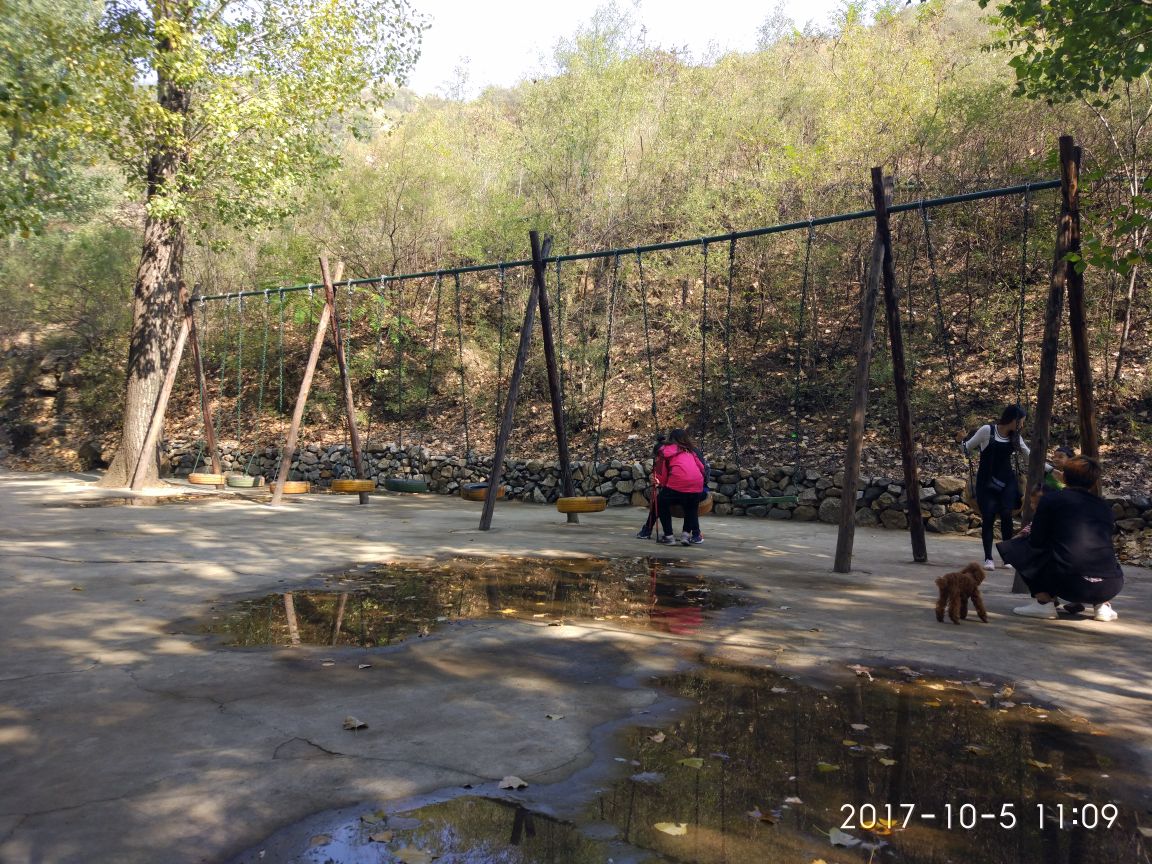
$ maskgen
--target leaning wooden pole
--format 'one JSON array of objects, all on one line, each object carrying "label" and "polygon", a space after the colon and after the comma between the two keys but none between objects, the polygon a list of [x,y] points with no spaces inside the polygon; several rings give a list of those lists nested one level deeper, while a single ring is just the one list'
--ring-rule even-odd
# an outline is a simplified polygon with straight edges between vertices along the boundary
[{"label": "leaning wooden pole", "polygon": [[894,262],[889,219],[885,197],[883,171],[882,167],[873,167],[872,172],[873,192],[876,210],[877,231],[885,247],[882,270],[886,315],[893,370],[893,380],[897,409],[909,528],[914,561],[922,563],[927,562],[927,552],[924,522],[920,506],[920,484],[916,459],[913,425],[896,286]]},{"label": "leaning wooden pole", "polygon": [[[532,242],[533,265],[536,278],[542,287],[539,293],[539,308],[548,381],[561,475],[562,496],[571,497],[575,495],[571,466],[560,378],[551,320],[550,302],[546,288],[544,261],[535,232],[530,233]],[[579,518],[577,513],[567,513],[568,524],[579,524]]]},{"label": "leaning wooden pole", "polygon": [[284,484],[287,480],[291,465],[292,457],[296,449],[302,419],[320,353],[328,326],[328,320],[332,309],[326,301],[321,310],[320,316],[294,408],[287,439],[282,453],[271,505],[275,506],[281,503]]},{"label": "leaning wooden pole", "polygon": [[193,316],[190,329],[190,336],[201,407],[203,425],[205,430],[206,446],[210,455],[212,473],[221,474],[221,465],[217,445],[211,409],[211,404],[208,394],[206,375],[202,355],[200,350],[199,337]]},{"label": "leaning wooden pole", "polygon": [[[521,330],[518,350],[508,388],[500,427],[497,438],[492,467],[488,479],[488,485],[479,530],[490,530],[496,499],[501,482],[504,459],[511,431],[519,387],[529,352],[537,305],[544,290],[542,268],[534,267],[534,275]],[[530,231],[534,262],[549,257],[551,249],[551,238],[545,238],[542,252],[539,246],[539,234],[534,231]]]},{"label": "leaning wooden pole", "polygon": [[[859,479],[870,375],[870,363],[874,341],[875,321],[884,251],[878,232],[874,236],[868,277],[861,293],[861,330],[857,353],[855,375],[842,489],[839,528],[833,570],[839,573],[850,573],[854,540],[856,497]],[[886,177],[885,194],[887,203],[891,203],[891,179]]]},{"label": "leaning wooden pole", "polygon": [[[1081,454],[1095,458],[1099,458],[1099,439],[1094,399],[1084,300],[1084,276],[1077,266],[1066,266],[1066,284],[1073,371],[1076,386]],[[1075,146],[1071,136],[1060,137],[1061,188],[1069,216],[1068,252],[1079,256],[1081,249],[1079,198],[1079,171],[1081,159],[1081,147]]]},{"label": "leaning wooden pole", "polygon": [[[354,397],[349,374],[341,329],[336,308],[334,283],[329,273],[327,255],[320,255],[320,261],[322,278],[324,282],[326,303],[330,308],[329,321],[342,383],[346,417],[352,451],[354,467],[357,479],[366,479],[362,455],[361,443],[356,422]],[[357,496],[361,505],[369,503],[369,494],[362,492]]]},{"label": "leaning wooden pole", "polygon": [[189,333],[194,325],[192,308],[187,296],[186,287],[182,281],[179,286],[179,303],[185,312],[183,321],[175,343],[144,441],[129,484],[132,491],[138,492],[142,490],[147,474],[147,467],[155,457],[155,448],[162,430],[168,404]]}]

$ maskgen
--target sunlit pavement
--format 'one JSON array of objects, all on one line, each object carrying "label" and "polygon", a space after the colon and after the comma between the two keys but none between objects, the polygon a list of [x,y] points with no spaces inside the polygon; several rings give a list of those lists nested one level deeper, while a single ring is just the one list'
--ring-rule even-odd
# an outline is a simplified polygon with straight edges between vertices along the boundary
[{"label": "sunlit pavement", "polygon": [[[915,565],[904,533],[858,528],[852,575],[831,574],[835,526],[738,518],[705,518],[703,547],[665,549],[633,538],[644,512],[627,508],[584,516],[576,527],[550,507],[501,503],[491,532],[478,532],[480,506],[445,497],[380,495],[361,507],[354,497],[306,496],[279,508],[238,500],[146,507],[72,507],[107,495],[76,476],[0,473],[0,777],[0,862],[182,862],[226,860],[284,825],[321,810],[470,784],[479,789],[512,773],[533,784],[556,783],[609,758],[608,732],[658,702],[650,679],[710,654],[803,675],[844,675],[846,664],[895,665],[1002,677],[1128,741],[1146,761],[1152,754],[1152,595],[1148,571],[1129,568],[1116,622],[1030,620],[1012,616],[1011,571],[997,570],[984,585],[990,622],[936,623],[934,577],[980,557],[978,538],[929,536],[930,565]],[[284,589],[318,573],[367,562],[464,554],[640,556],[661,553],[698,561],[701,572],[738,579],[755,605],[724,610],[700,630],[663,633],[618,629],[608,621],[554,627],[523,621],[468,621],[388,649],[308,648],[229,650],[171,623],[203,614],[211,600]],[[349,715],[368,725],[355,732],[342,728]]]}]

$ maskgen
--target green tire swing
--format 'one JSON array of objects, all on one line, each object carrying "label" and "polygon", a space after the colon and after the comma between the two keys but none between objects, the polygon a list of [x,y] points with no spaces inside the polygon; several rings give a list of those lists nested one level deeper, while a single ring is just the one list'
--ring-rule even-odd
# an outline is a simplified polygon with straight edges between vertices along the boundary
[{"label": "green tire swing", "polygon": [[427,481],[420,477],[391,477],[385,479],[384,484],[386,490],[395,492],[408,493],[425,493],[429,491],[429,487]]}]

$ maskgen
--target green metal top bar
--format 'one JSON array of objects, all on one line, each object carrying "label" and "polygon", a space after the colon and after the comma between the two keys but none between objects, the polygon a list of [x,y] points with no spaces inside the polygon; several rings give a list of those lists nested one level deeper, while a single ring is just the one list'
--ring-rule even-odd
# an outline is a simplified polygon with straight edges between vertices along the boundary
[{"label": "green metal top bar", "polygon": [[[553,256],[545,259],[545,264],[621,256],[707,245],[874,217],[875,210],[869,209],[711,236],[630,247]],[[923,199],[890,207],[888,213],[897,213],[986,199],[1060,188],[1061,180],[1047,180],[932,199]],[[337,287],[380,285],[391,282],[532,266],[532,260],[527,260],[471,265],[413,273],[344,280]],[[269,300],[271,296],[322,288],[321,282],[289,287],[192,297],[193,302],[200,302],[262,296]]]}]

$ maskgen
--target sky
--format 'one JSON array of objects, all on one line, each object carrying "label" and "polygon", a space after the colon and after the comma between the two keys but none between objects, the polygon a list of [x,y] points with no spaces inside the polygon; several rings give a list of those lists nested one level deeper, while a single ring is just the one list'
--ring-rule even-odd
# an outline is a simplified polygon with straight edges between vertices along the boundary
[{"label": "sky", "polygon": [[[583,24],[587,23],[604,0],[568,0],[540,3],[527,0],[412,0],[412,5],[431,21],[431,28],[425,32],[421,57],[409,77],[409,86],[421,95],[444,95],[451,92],[460,68],[467,69],[467,85],[454,95],[474,96],[487,85],[510,86],[547,68],[554,46],[560,39],[571,36]],[[645,28],[647,44],[667,48],[684,48],[697,60],[729,50],[753,50],[759,27],[773,12],[777,0],[754,2],[747,0],[675,0],[619,0],[619,6],[627,10]],[[807,20],[823,24],[840,0],[783,0],[784,13],[801,27]]]}]

